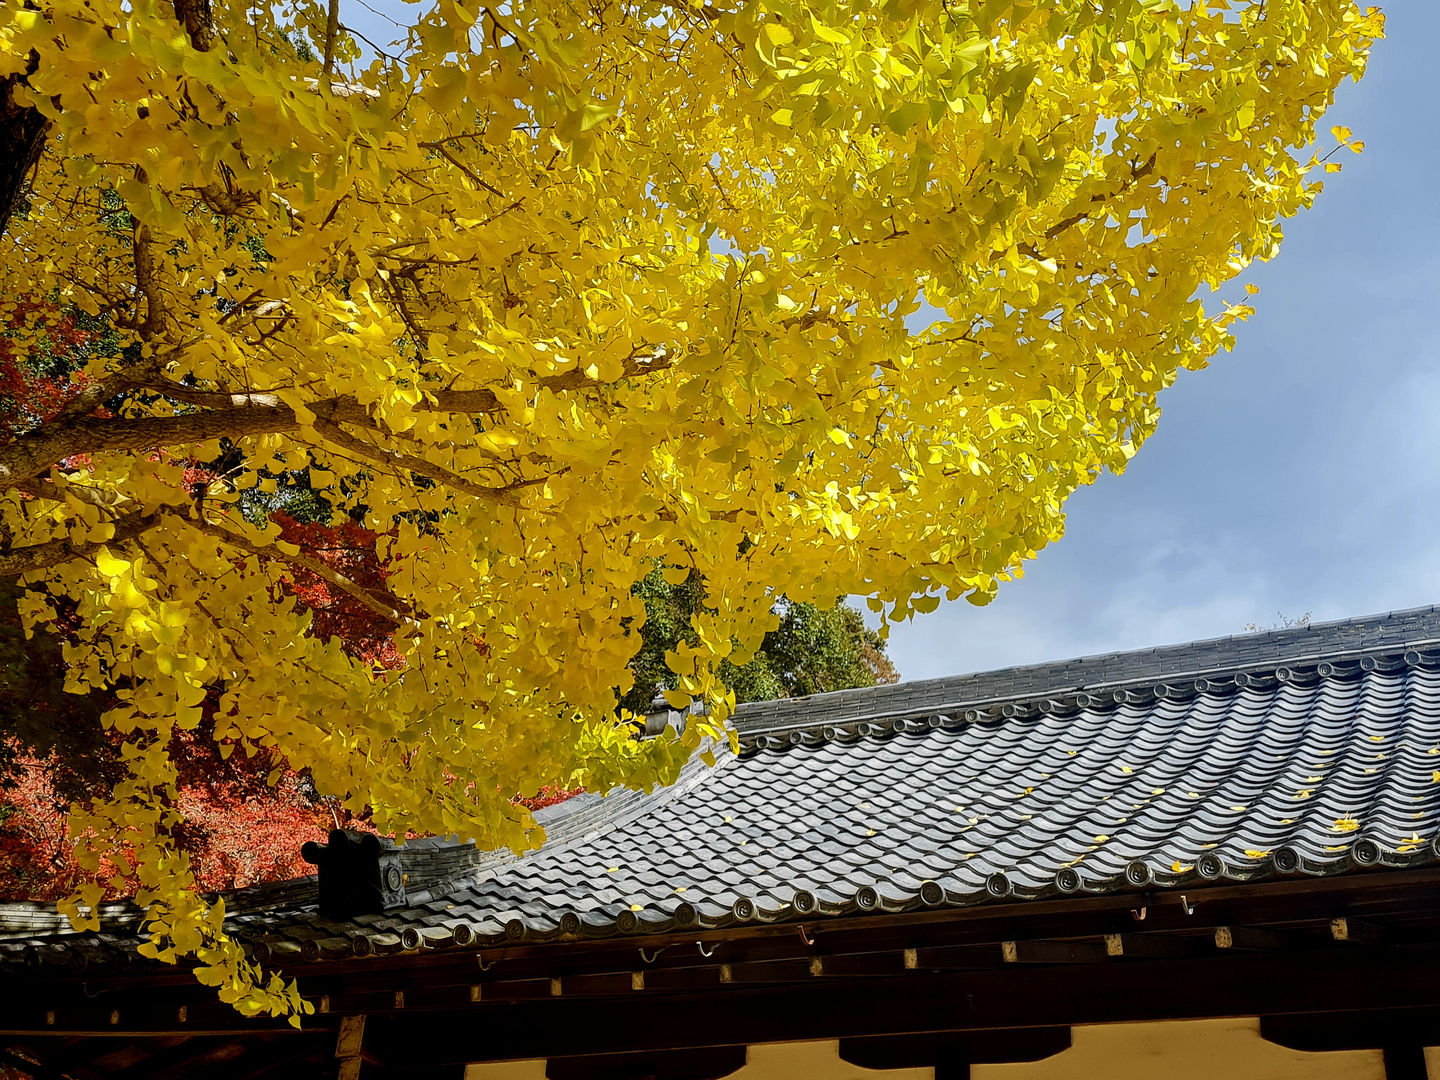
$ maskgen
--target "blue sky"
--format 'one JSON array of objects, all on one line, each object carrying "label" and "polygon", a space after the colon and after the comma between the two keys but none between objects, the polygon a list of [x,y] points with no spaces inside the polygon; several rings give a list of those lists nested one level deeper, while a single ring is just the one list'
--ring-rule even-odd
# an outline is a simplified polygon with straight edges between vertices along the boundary
[{"label": "blue sky", "polygon": [[1440,602],[1440,202],[1440,94],[1436,90],[1435,46],[1440,40],[1440,0],[1400,0],[1385,5],[1388,39],[1377,44],[1364,82],[1343,84],[1323,127],[1345,123],[1367,144],[1363,156],[1348,155],[1312,211],[1288,222],[1281,255],[1246,275],[1260,287],[1256,316],[1237,330],[1237,347],[1200,373],[1185,373],[1162,397],[1161,425],[1122,477],[1107,476],[1069,501],[1067,537],[1046,550],[985,609],[953,602],[892,631],[890,653],[905,680],[1237,633],[1248,623],[1268,625],[1284,615],[1331,619]]}]

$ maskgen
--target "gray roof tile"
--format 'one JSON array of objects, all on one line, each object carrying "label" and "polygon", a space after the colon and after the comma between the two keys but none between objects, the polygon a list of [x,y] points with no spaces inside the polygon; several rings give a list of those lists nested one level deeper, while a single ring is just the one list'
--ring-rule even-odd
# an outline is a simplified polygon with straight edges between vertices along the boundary
[{"label": "gray roof tile", "polygon": [[[1436,859],[1431,841],[1440,827],[1440,609],[1429,608],[1306,628],[743,707],[735,717],[745,751],[711,769],[692,763],[675,786],[652,794],[587,795],[539,813],[550,839],[541,851],[522,857],[483,854],[441,841],[412,842],[401,849],[413,906],[342,925],[315,917],[313,885],[292,882],[235,893],[230,926],[245,940],[315,942],[326,956],[343,952],[337,938],[415,929],[428,945],[656,931],[687,925],[729,925],[751,900],[755,919],[816,918],[864,911],[856,895],[874,889],[887,909],[923,906],[926,883],[939,883],[945,904],[981,904],[1009,887],[1020,899],[1057,894],[1059,870],[1077,870],[1084,890],[1128,889],[1127,870],[1165,887],[1196,881],[1203,856],[1219,856],[1221,877],[1245,879],[1275,875],[1272,853],[1285,846],[1299,855],[1299,873],[1345,872],[1356,840],[1371,840],[1389,865]],[[0,904],[0,960],[63,938],[50,906]],[[114,906],[105,924],[124,933],[136,912]]]}]

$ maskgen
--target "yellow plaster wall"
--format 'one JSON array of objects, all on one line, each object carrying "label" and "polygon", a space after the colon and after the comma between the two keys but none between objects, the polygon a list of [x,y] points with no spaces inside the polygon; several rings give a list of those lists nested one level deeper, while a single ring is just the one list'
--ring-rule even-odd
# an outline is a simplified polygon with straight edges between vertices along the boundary
[{"label": "yellow plaster wall", "polygon": [[[1071,1050],[1036,1063],[972,1066],[972,1080],[1385,1080],[1381,1051],[1310,1053],[1291,1050],[1262,1040],[1257,1020],[1231,1019],[1074,1027]],[[933,1080],[932,1069],[866,1070],[840,1060],[837,1041],[755,1045],[749,1048],[747,1065],[731,1076],[737,1080]],[[545,1080],[544,1060],[468,1066],[465,1080]],[[1440,1080],[1439,1059],[1427,1050],[1430,1075]]]}]

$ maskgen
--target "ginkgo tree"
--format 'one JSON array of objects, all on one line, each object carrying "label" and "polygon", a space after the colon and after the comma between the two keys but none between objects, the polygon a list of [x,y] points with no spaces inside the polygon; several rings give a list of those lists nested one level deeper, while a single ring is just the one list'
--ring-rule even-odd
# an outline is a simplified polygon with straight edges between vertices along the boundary
[{"label": "ginkgo tree", "polygon": [[[317,786],[394,832],[458,833],[488,845],[535,846],[542,838],[516,791],[665,783],[690,754],[724,746],[730,697],[714,674],[722,657],[742,665],[777,623],[777,597],[801,604],[861,593],[890,621],[934,609],[943,595],[982,603],[1062,530],[1064,498],[1104,470],[1120,470],[1157,423],[1157,393],[1224,347],[1247,304],[1204,304],[1203,295],[1278,250],[1281,220],[1310,205],[1322,186],[1317,125],[1344,77],[1359,78],[1382,18],[1346,0],[641,0],[580,5],[544,0],[416,8],[400,43],[362,47],[331,4],[215,0],[7,0],[0,28],[0,216],[7,217],[0,296],[73,304],[120,334],[116,356],[90,361],[64,409],[0,446],[0,571],[26,584],[21,614],[35,622],[64,597],[80,623],[66,649],[69,689],[114,694],[104,721],[125,737],[126,780],[70,817],[94,864],[109,846],[135,852],[116,872],[149,908],[149,955],[185,959],[243,1010],[293,1012],[304,1003],[245,959],[167,837],[179,824],[170,734],[197,723],[202,698],[219,691],[215,737],[309,770]],[[672,704],[709,706],[684,732],[644,741],[621,710],[644,607],[631,588],[657,564],[705,585],[690,639],[670,655]],[[242,512],[246,497],[302,467],[342,518],[383,536],[384,588],[349,579]],[[398,663],[374,666],[315,634],[280,582],[299,567],[393,623]],[[75,923],[87,927],[98,885],[68,902]],[[219,477],[198,487],[182,479],[195,460]],[[925,303],[942,313],[926,330],[907,328]]]}]

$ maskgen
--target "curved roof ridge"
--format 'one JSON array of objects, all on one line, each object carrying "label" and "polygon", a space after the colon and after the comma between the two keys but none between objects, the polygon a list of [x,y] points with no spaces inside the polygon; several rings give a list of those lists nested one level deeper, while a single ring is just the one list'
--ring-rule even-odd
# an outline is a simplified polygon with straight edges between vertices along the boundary
[{"label": "curved roof ridge", "polygon": [[1315,661],[1378,651],[1394,651],[1417,645],[1440,643],[1440,605],[1421,607],[1283,629],[1241,634],[1120,652],[1105,653],[973,673],[741,705],[732,721],[744,737],[796,728],[911,715],[974,704],[1175,678],[1189,678],[1301,660]]}]

